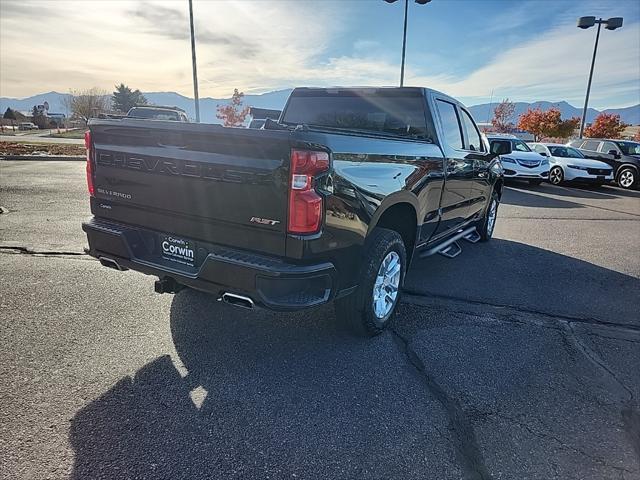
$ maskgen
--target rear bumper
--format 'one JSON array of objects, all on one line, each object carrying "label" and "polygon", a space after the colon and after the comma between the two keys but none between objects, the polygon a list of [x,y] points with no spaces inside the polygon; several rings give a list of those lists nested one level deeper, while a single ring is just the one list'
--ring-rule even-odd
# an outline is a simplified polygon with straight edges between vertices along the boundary
[{"label": "rear bumper", "polygon": [[88,238],[90,255],[98,259],[105,258],[115,261],[119,266],[164,279],[171,279],[179,284],[211,293],[219,297],[225,292],[249,297],[256,305],[275,310],[296,310],[326,303],[334,297],[337,283],[336,270],[330,262],[309,265],[288,263],[282,259],[197,241],[197,253],[194,265],[186,265],[163,258],[160,245],[161,232],[152,231],[118,223],[93,218],[81,225]]}]

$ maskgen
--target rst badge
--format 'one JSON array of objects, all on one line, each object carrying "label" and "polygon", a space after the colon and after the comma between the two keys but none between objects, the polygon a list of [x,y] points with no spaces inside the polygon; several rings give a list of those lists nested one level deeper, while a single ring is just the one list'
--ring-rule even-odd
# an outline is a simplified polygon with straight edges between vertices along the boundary
[{"label": "rst badge", "polygon": [[259,224],[264,225],[268,225],[272,226],[276,225],[280,223],[280,221],[269,219],[262,218],[258,217],[251,217],[250,222]]}]

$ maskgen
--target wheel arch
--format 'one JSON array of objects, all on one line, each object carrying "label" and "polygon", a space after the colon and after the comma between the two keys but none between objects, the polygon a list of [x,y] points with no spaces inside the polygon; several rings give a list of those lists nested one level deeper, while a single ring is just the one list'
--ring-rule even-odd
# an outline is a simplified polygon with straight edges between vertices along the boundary
[{"label": "wheel arch", "polygon": [[372,218],[367,233],[367,238],[376,227],[385,228],[398,232],[402,238],[404,243],[407,256],[407,263],[410,264],[417,238],[418,228],[418,214],[417,201],[410,196],[406,197],[400,195],[390,201],[385,201],[377,210]]},{"label": "wheel arch", "polygon": [[618,168],[616,172],[616,179],[617,179],[622,170],[626,168],[631,168],[638,174],[640,173],[640,169],[637,165],[630,163],[622,163]]}]

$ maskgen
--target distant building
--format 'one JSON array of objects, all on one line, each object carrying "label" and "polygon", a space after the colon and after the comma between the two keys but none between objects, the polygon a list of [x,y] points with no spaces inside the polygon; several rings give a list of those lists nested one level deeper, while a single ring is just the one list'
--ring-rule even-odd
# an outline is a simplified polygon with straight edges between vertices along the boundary
[{"label": "distant building", "polygon": [[254,107],[250,107],[249,116],[248,128],[262,128],[267,119],[278,120],[282,110],[260,108]]},{"label": "distant building", "polygon": [[57,127],[61,127],[65,125],[66,121],[67,118],[65,114],[59,113],[47,113],[46,115],[50,124],[55,123]]}]

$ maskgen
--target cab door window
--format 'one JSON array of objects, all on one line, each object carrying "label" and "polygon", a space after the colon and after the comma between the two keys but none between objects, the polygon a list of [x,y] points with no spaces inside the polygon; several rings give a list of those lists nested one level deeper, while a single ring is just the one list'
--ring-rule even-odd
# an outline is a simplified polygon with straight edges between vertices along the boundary
[{"label": "cab door window", "polygon": [[600,151],[604,153],[610,153],[608,152],[612,150],[619,154],[619,150],[615,144],[611,142],[603,142],[601,146],[601,147]]},{"label": "cab door window", "polygon": [[441,120],[443,128],[445,142],[451,147],[455,149],[463,149],[464,147],[462,132],[460,122],[454,104],[441,100],[436,101],[439,116]]}]

